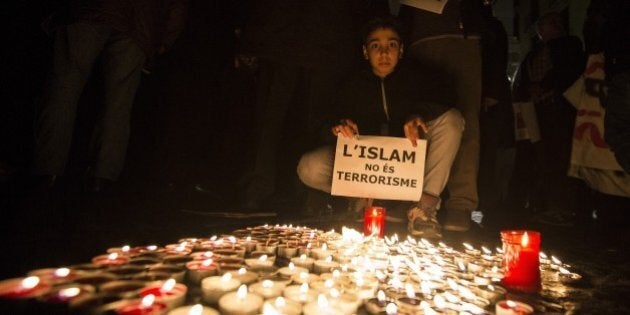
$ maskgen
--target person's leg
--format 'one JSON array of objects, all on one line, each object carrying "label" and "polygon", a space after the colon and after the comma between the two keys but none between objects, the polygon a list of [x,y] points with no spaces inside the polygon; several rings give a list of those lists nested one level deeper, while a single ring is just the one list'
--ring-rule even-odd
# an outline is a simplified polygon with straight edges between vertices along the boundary
[{"label": "person's leg", "polygon": [[324,146],[304,154],[299,161],[297,168],[297,174],[301,181],[308,187],[329,193],[331,192],[335,152],[335,148],[332,146]]},{"label": "person's leg", "polygon": [[110,31],[108,28],[81,23],[77,23],[60,28],[55,35],[52,65],[46,80],[42,106],[36,118],[34,134],[34,151],[32,171],[35,175],[61,175],[65,167],[71,144],[77,106],[83,89],[95,62],[104,46]]},{"label": "person's leg", "polygon": [[118,32],[113,32],[103,52],[103,78],[104,88],[103,107],[95,129],[92,145],[96,150],[96,159],[93,176],[97,178],[102,178],[112,180],[117,180],[124,164],[130,129],[130,114],[136,91],[140,81],[142,69],[146,56],[139,46],[130,37]]}]

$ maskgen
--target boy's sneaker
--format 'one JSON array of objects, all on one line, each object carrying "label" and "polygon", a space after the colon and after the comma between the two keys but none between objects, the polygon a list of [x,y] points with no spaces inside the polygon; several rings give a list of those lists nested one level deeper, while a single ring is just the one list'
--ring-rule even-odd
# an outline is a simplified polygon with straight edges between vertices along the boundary
[{"label": "boy's sneaker", "polygon": [[446,217],[444,225],[444,229],[449,231],[464,232],[469,230],[470,228],[471,215],[471,211],[467,210],[463,210],[447,209]]},{"label": "boy's sneaker", "polygon": [[415,206],[408,211],[408,230],[409,234],[416,237],[420,237],[432,239],[437,239],[442,237],[441,232],[441,228],[437,220],[435,207],[430,210],[426,210],[422,209],[417,206]]}]

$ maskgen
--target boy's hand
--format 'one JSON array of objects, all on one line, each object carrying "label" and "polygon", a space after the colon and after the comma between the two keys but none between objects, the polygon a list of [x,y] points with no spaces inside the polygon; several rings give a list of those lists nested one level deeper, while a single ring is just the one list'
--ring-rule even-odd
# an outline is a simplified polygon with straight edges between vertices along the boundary
[{"label": "boy's hand", "polygon": [[424,139],[427,132],[428,132],[428,128],[422,118],[415,116],[407,121],[403,126],[405,137],[412,142],[413,147],[417,147],[417,139]]},{"label": "boy's hand", "polygon": [[336,136],[341,133],[344,137],[356,137],[358,134],[358,127],[356,123],[349,119],[342,119],[338,125],[336,125],[331,129],[332,133]]}]

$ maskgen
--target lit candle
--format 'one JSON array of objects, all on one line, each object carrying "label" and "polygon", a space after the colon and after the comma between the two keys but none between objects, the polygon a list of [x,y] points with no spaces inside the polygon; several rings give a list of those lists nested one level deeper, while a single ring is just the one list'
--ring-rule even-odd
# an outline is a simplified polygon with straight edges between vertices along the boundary
[{"label": "lit candle", "polygon": [[36,276],[48,283],[54,284],[58,284],[71,281],[77,277],[81,273],[77,271],[69,268],[61,267],[63,268],[47,268],[34,270],[29,272],[27,276]]},{"label": "lit candle", "polygon": [[133,300],[125,301],[121,302],[120,306],[116,309],[116,313],[120,315],[157,315],[165,313],[166,305],[155,301],[155,296],[151,295],[147,295],[140,300]]},{"label": "lit candle", "polygon": [[157,282],[146,287],[140,291],[140,298],[151,294],[155,296],[158,301],[166,304],[169,310],[182,305],[184,303],[187,291],[187,287],[183,284],[177,283],[174,279],[170,279],[164,282]]},{"label": "lit candle", "polygon": [[582,276],[576,273],[574,273],[563,267],[559,267],[558,278],[562,283],[573,283],[578,281],[581,280]]},{"label": "lit candle", "polygon": [[274,264],[275,260],[275,256],[270,257],[266,254],[262,254],[256,258],[253,258],[245,259],[245,264],[251,268],[263,268],[272,267]]},{"label": "lit candle", "polygon": [[289,300],[287,300],[283,297],[277,297],[277,298],[270,300],[265,301],[263,308],[263,315],[298,315],[302,313],[302,304]]},{"label": "lit candle", "polygon": [[126,264],[129,260],[129,258],[118,254],[119,253],[110,253],[112,254],[105,255],[101,255],[97,256],[92,259],[92,263],[96,265],[113,266]]},{"label": "lit candle", "polygon": [[294,263],[292,262],[291,261],[287,267],[283,267],[278,270],[278,272],[282,277],[289,278],[295,274],[300,274],[298,273],[304,272],[308,273],[308,269],[301,267],[296,267]]},{"label": "lit candle", "polygon": [[509,300],[504,300],[498,302],[495,307],[495,311],[496,315],[523,315],[532,314],[534,310],[530,305],[521,302]]},{"label": "lit candle", "polygon": [[217,274],[218,269],[218,265],[211,259],[206,259],[204,260],[194,260],[186,263],[186,268],[188,271],[188,278],[191,282],[195,284],[199,284],[203,278],[209,277]]},{"label": "lit candle", "polygon": [[336,288],[332,288],[329,292],[328,297],[329,295],[331,299],[330,304],[339,308],[343,314],[349,315],[357,313],[357,310],[362,303],[362,301],[357,295],[350,293],[340,293]]},{"label": "lit candle", "polygon": [[418,299],[412,286],[409,283],[405,285],[406,295],[405,297],[398,298],[398,304],[402,311],[413,314],[422,310],[421,304],[422,300]]},{"label": "lit candle", "polygon": [[332,254],[331,251],[328,250],[328,247],[326,243],[324,243],[321,248],[318,248],[312,249],[311,254],[312,257],[317,260],[322,259],[324,259]]},{"label": "lit candle", "polygon": [[311,258],[306,255],[307,254],[303,254],[298,257],[291,258],[291,262],[296,266],[304,268],[308,270],[313,270],[314,259]]},{"label": "lit candle", "polygon": [[388,300],[385,294],[381,289],[377,293],[377,297],[368,299],[365,305],[367,311],[371,314],[378,314],[385,311],[387,304],[391,303],[391,300]]},{"label": "lit candle", "polygon": [[40,296],[46,293],[50,290],[51,286],[49,283],[40,280],[40,278],[35,276],[30,276],[25,278],[17,278],[5,280],[0,282],[0,298],[17,299],[26,299]]},{"label": "lit candle", "polygon": [[332,256],[329,256],[324,259],[314,261],[314,265],[313,270],[315,274],[328,273],[332,271],[332,270],[340,267],[339,263],[336,262],[332,260]]},{"label": "lit candle", "polygon": [[233,279],[231,273],[227,273],[222,276],[214,276],[208,277],[202,280],[201,284],[203,300],[209,304],[213,304],[217,302],[221,296],[229,292],[236,290],[241,284],[240,280]]},{"label": "lit candle", "polygon": [[381,238],[384,236],[385,225],[386,209],[382,207],[373,207],[366,207],[364,211],[364,235],[368,236],[373,235],[377,236]]},{"label": "lit candle", "polygon": [[85,296],[94,292],[94,287],[87,285],[82,285],[70,284],[68,285],[63,285],[55,288],[42,297],[42,300],[48,303],[67,303],[71,301]]},{"label": "lit candle", "polygon": [[287,299],[295,302],[304,304],[312,302],[317,299],[317,292],[310,289],[307,283],[303,283],[302,285],[292,285],[285,288],[283,292],[283,296]]},{"label": "lit candle", "polygon": [[244,268],[240,268],[237,270],[229,271],[230,274],[236,279],[237,279],[243,284],[249,285],[257,281],[259,276],[257,273],[250,271]]},{"label": "lit candle", "polygon": [[319,276],[305,272],[301,272],[297,274],[294,274],[291,278],[291,279],[294,283],[301,284],[307,283],[308,284],[312,283],[319,280]]},{"label": "lit candle", "polygon": [[540,246],[540,233],[533,231],[502,231],[501,234],[503,245],[505,274],[502,280],[503,284],[514,289],[529,293],[537,292],[541,289],[539,256]]},{"label": "lit candle", "polygon": [[141,281],[125,280],[115,280],[103,284],[99,287],[99,291],[106,294],[116,295],[120,295],[124,298],[136,298],[141,288],[145,287],[145,283]]},{"label": "lit candle", "polygon": [[263,281],[255,283],[250,287],[250,291],[257,294],[266,299],[269,299],[277,297],[281,295],[285,285],[271,280],[263,280]]},{"label": "lit candle", "polygon": [[342,310],[337,307],[338,306],[333,305],[329,302],[324,294],[319,294],[316,301],[311,302],[306,304],[303,310],[303,315],[336,315],[343,314]]},{"label": "lit candle", "polygon": [[220,298],[218,303],[222,314],[229,315],[253,315],[258,314],[261,309],[264,300],[258,295],[252,293],[248,294],[246,285],[241,285],[237,291],[238,292],[232,292],[225,295]]},{"label": "lit candle", "polygon": [[186,272],[186,269],[180,266],[173,265],[167,264],[158,264],[149,267],[149,271],[152,272],[157,272],[170,274],[173,279],[180,283],[184,281],[184,277]]},{"label": "lit candle", "polygon": [[200,304],[196,304],[192,306],[182,306],[175,309],[169,312],[168,315],[219,315],[219,312],[212,308],[204,306]]}]

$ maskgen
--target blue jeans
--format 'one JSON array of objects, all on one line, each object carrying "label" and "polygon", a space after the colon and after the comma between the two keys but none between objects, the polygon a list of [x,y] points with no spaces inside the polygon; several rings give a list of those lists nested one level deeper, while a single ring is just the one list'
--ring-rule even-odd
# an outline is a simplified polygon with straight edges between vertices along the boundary
[{"label": "blue jeans", "polygon": [[[427,134],[427,156],[425,162],[425,168],[423,188],[423,193],[438,197],[446,185],[454,159],[458,151],[464,126],[464,120],[458,110],[451,109],[428,123],[429,132]],[[302,155],[297,168],[297,172],[300,179],[304,184],[312,188],[329,193],[331,192],[335,150],[334,146],[324,146]]]},{"label": "blue jeans", "polygon": [[61,28],[56,32],[55,37],[52,67],[46,81],[42,107],[37,116],[35,128],[35,142],[33,172],[40,175],[61,175],[66,165],[71,144],[78,103],[82,92],[95,65],[100,61],[102,66],[102,78],[99,78],[103,88],[102,105],[95,127],[90,147],[95,149],[94,155],[93,176],[115,180],[119,177],[124,163],[130,130],[130,114],[136,91],[140,81],[142,67],[146,58],[145,54],[131,38],[107,26],[76,23]]}]

